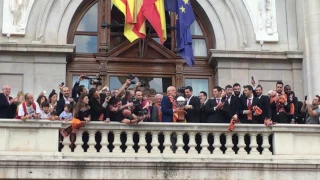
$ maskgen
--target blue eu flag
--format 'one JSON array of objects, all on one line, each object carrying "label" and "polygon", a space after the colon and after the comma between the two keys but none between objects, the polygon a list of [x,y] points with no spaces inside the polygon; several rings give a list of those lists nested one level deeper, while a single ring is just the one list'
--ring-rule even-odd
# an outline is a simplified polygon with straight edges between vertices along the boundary
[{"label": "blue eu flag", "polygon": [[176,29],[177,27],[177,46],[179,53],[189,66],[193,66],[194,64],[194,58],[192,46],[192,38],[190,28],[191,25],[195,19],[195,18],[191,4],[190,0],[165,0],[165,4],[166,10],[176,12],[177,24]]}]

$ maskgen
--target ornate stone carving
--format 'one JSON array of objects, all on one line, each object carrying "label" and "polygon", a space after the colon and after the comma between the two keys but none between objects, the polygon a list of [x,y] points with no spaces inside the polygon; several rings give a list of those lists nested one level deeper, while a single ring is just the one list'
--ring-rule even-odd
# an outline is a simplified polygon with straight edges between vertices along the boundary
[{"label": "ornate stone carving", "polygon": [[252,23],[253,24],[256,36],[256,41],[274,42],[278,41],[277,23],[276,16],[276,11],[275,0],[254,0],[256,1],[248,0],[243,0],[246,6],[250,16]]},{"label": "ornate stone carving", "polygon": [[3,34],[18,35],[24,35],[25,33],[26,28],[30,12],[32,7],[34,3],[34,0],[3,0],[4,4],[3,5],[3,19],[2,32]]}]

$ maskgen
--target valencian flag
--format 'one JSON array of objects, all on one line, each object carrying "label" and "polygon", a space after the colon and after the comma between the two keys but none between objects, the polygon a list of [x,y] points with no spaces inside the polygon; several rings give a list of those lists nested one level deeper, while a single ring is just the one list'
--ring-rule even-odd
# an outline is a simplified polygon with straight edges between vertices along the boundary
[{"label": "valencian flag", "polygon": [[143,15],[149,22],[156,32],[159,37],[161,44],[163,44],[165,40],[166,42],[167,37],[166,26],[165,9],[164,0],[144,0],[143,7],[142,6]]},{"label": "valencian flag", "polygon": [[164,0],[113,0],[113,4],[125,15],[125,21],[124,34],[127,39],[131,42],[139,38],[145,38],[146,34],[145,31],[145,21],[148,20],[151,25],[159,36],[162,45],[167,38],[166,28]]},{"label": "valencian flag", "polygon": [[[140,22],[137,16],[141,10],[143,4],[143,0],[112,0],[113,4],[123,13],[125,17],[124,32],[125,37],[131,42],[139,38],[143,38],[146,36],[145,27],[145,21],[140,19]],[[138,22],[140,27],[136,27]]]},{"label": "valencian flag", "polygon": [[190,28],[191,25],[195,19],[195,18],[191,4],[190,0],[166,0],[165,4],[166,8],[166,10],[174,12],[176,12],[176,16],[177,21],[176,25],[177,35],[177,46],[179,53],[189,66],[193,66],[194,64],[194,58],[192,46],[192,38]]}]

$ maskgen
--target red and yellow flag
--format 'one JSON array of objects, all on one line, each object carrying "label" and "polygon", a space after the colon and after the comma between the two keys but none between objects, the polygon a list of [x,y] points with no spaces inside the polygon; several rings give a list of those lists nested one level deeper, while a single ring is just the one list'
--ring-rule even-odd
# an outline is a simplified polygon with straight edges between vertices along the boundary
[{"label": "red and yellow flag", "polygon": [[149,22],[153,28],[154,28],[160,39],[161,44],[163,44],[166,39],[167,39],[166,26],[165,9],[164,0],[144,0],[143,6],[142,8],[142,12],[144,16]]},{"label": "red and yellow flag", "polygon": [[[131,42],[132,42],[139,38],[144,38],[146,34],[145,31],[144,21],[140,22],[137,16],[141,10],[143,2],[143,0],[112,0],[113,4],[123,13],[125,17],[124,32],[125,37]],[[139,21],[140,25],[141,23],[139,30],[135,27]]]}]

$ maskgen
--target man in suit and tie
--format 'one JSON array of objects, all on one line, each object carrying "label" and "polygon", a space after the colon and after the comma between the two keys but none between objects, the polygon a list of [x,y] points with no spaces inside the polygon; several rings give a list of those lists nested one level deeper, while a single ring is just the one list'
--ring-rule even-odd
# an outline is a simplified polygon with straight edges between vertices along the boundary
[{"label": "man in suit and tie", "polygon": [[[263,117],[266,117],[267,119],[271,119],[271,115],[270,98],[268,96],[264,95],[263,94],[263,89],[261,85],[259,85],[255,88],[254,92],[255,96],[256,97],[260,100],[261,104],[262,114],[263,112]],[[259,124],[264,124],[264,119],[262,118],[260,119],[259,120]]]},{"label": "man in suit and tie", "polygon": [[216,86],[215,88],[214,86],[213,93],[214,99],[209,99],[205,106],[205,111],[208,115],[207,123],[229,123],[230,119],[227,118],[227,113],[223,108],[225,102],[222,98],[221,96],[222,92],[222,88],[220,86]]},{"label": "man in suit and tie", "polygon": [[15,117],[15,114],[17,107],[16,103],[18,102],[18,97],[14,98],[10,97],[11,89],[8,85],[4,85],[2,88],[2,93],[0,93],[0,118],[9,118],[11,119]]},{"label": "man in suit and tie", "polygon": [[245,98],[241,98],[240,101],[240,107],[239,118],[242,124],[243,123],[250,123],[257,124],[259,123],[259,119],[264,119],[264,114],[258,115],[255,114],[254,109],[255,106],[259,107],[261,110],[261,103],[259,99],[253,95],[253,87],[250,85],[246,85],[244,88],[244,92]]},{"label": "man in suit and tie", "polygon": [[185,94],[188,99],[185,106],[186,114],[186,121],[189,123],[199,123],[200,121],[200,101],[199,97],[193,95],[193,90],[191,86],[187,86],[185,89]]},{"label": "man in suit and tie", "polygon": [[70,98],[69,89],[68,87],[63,87],[62,89],[62,93],[63,97],[59,99],[59,101],[57,103],[57,115],[60,115],[64,110],[64,106],[67,104],[71,104],[73,107],[75,104],[73,98]]},{"label": "man in suit and tie", "polygon": [[175,98],[177,93],[176,88],[173,86],[171,86],[167,88],[167,96],[163,96],[163,98],[161,102],[162,118],[162,122],[174,122],[174,118],[173,117],[174,113],[176,113],[182,111],[184,111],[179,108],[176,108],[175,102]]},{"label": "man in suit and tie", "polygon": [[208,100],[207,93],[205,91],[201,91],[199,94],[200,102],[200,123],[206,123],[207,121],[208,116],[206,112],[205,111],[205,104],[206,104]]},{"label": "man in suit and tie", "polygon": [[228,115],[228,119],[231,120],[231,118],[238,119],[239,107],[239,100],[238,96],[231,95],[233,94],[233,87],[230,85],[228,85],[225,87],[226,95],[224,99],[225,103],[224,105],[224,109],[227,111]]}]

